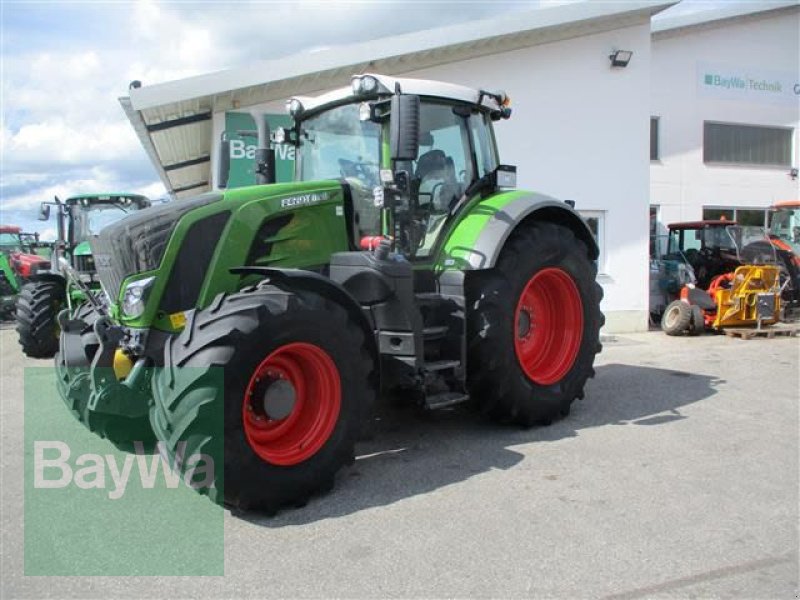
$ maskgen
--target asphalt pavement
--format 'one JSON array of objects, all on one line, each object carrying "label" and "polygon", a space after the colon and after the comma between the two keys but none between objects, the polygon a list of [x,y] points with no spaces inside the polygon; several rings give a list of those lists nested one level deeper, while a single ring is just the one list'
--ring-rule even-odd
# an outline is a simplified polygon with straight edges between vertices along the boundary
[{"label": "asphalt pavement", "polygon": [[13,330],[5,326],[0,333],[0,429],[2,482],[2,598],[332,597],[361,598],[483,597],[626,598],[679,597],[798,598],[798,412],[800,345],[797,338],[739,340],[711,335],[694,338],[668,338],[659,332],[620,336],[606,344],[584,399],[576,403],[570,416],[548,427],[526,430],[489,424],[464,408],[429,414],[387,402],[382,403],[375,438],[360,445],[358,461],[340,474],[334,492],[272,518],[224,515],[224,577],[61,577],[23,576],[23,368],[51,364],[22,357]]}]

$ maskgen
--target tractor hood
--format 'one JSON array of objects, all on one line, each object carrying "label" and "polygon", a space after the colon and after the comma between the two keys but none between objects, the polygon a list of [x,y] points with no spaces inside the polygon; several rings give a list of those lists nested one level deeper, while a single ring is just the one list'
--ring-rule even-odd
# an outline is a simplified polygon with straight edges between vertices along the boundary
[{"label": "tractor hood", "polygon": [[[230,271],[238,267],[253,265],[290,268],[324,268],[333,252],[349,250],[353,245],[353,232],[347,229],[352,220],[352,204],[345,185],[338,181],[317,181],[253,186],[206,194],[139,211],[105,228],[91,240],[97,274],[122,324],[132,327],[154,327],[169,331],[181,324],[185,311],[206,306],[221,292],[235,292],[241,285],[242,275]],[[129,287],[128,299],[141,298],[135,307],[124,301]]]},{"label": "tractor hood", "polygon": [[41,270],[48,270],[50,267],[50,261],[44,257],[35,254],[13,253],[11,256],[11,262],[15,270],[24,278],[30,277]]}]

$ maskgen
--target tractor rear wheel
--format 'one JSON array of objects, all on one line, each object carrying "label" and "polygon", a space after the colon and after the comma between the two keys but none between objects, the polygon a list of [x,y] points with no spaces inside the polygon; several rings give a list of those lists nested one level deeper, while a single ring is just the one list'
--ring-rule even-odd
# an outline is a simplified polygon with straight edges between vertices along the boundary
[{"label": "tractor rear wheel", "polygon": [[674,336],[679,336],[688,331],[692,323],[692,316],[693,318],[692,308],[689,304],[681,300],[675,300],[668,305],[661,320],[661,328],[667,335]]},{"label": "tractor rear wheel", "polygon": [[599,307],[603,291],[596,282],[596,265],[590,257],[587,246],[568,229],[555,224],[541,222],[515,232],[505,245],[495,268],[490,271],[472,273],[468,283],[468,383],[470,394],[481,410],[493,418],[526,426],[549,423],[567,414],[574,399],[583,397],[585,382],[594,374],[593,365],[595,355],[601,350],[599,331],[605,321]]},{"label": "tractor rear wheel", "polygon": [[16,305],[16,317],[18,338],[24,354],[33,358],[53,357],[59,348],[59,328],[56,318],[66,302],[65,288],[62,283],[50,280],[43,280],[25,284],[21,289]]},{"label": "tractor rear wheel", "polygon": [[164,366],[153,379],[154,404],[149,417],[170,463],[178,465],[186,479],[186,456],[211,455],[216,463],[213,486],[197,490],[232,509],[261,511],[270,514],[285,506],[302,506],[312,495],[332,489],[336,472],[354,459],[354,442],[376,393],[376,365],[363,330],[336,301],[308,291],[292,292],[265,285],[218,297],[208,309],[195,311],[181,334],[166,343]]}]

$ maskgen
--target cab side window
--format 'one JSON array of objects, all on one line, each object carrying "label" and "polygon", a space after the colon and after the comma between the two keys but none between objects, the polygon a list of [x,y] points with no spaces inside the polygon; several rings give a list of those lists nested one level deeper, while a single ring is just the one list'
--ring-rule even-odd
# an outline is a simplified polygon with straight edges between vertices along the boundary
[{"label": "cab side window", "polygon": [[414,206],[414,218],[417,223],[417,235],[415,256],[424,257],[429,255],[442,229],[450,210],[458,201],[474,177],[470,147],[468,118],[451,105],[435,104],[423,104],[421,108],[420,147],[418,158],[413,164],[412,193],[415,197]]}]

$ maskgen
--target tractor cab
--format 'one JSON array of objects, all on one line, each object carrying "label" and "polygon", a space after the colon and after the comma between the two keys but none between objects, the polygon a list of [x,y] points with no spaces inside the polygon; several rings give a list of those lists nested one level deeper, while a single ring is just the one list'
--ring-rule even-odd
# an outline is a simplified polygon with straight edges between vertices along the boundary
[{"label": "tractor cab", "polygon": [[677,260],[682,260],[691,267],[698,286],[704,289],[716,275],[732,270],[741,263],[737,241],[737,236],[741,239],[740,229],[735,222],[724,220],[706,220],[702,221],[676,223],[668,225],[669,235],[667,256]]},{"label": "tractor cab", "polygon": [[794,200],[777,203],[772,207],[772,211],[770,215],[770,226],[769,231],[771,239],[780,247],[785,250],[790,251],[796,256],[800,256],[800,200]]},{"label": "tractor cab", "polygon": [[58,236],[55,251],[67,255],[76,270],[81,273],[92,274],[94,270],[94,264],[88,242],[91,236],[98,233],[104,227],[119,220],[133,212],[150,206],[150,200],[138,194],[112,193],[110,194],[89,194],[70,197],[62,202],[57,196],[54,202],[45,202],[41,204],[39,219],[44,221],[49,219],[52,205],[56,207]]},{"label": "tractor cab", "polygon": [[[280,141],[296,145],[296,181],[339,179],[348,184],[353,204],[352,235],[365,248],[378,236],[393,240],[397,250],[411,260],[424,261],[434,254],[454,216],[467,200],[477,194],[494,192],[498,185],[513,187],[515,183],[515,167],[500,166],[491,121],[510,117],[509,98],[502,92],[488,92],[440,82],[394,78],[369,74],[353,78],[351,90],[341,90],[316,98],[292,98],[287,104],[294,121],[293,130],[275,132]],[[402,82],[402,94],[397,94]]]},{"label": "tractor cab", "polygon": [[2,225],[0,228],[0,251],[7,254],[20,252],[22,251],[21,228],[14,226]]}]

